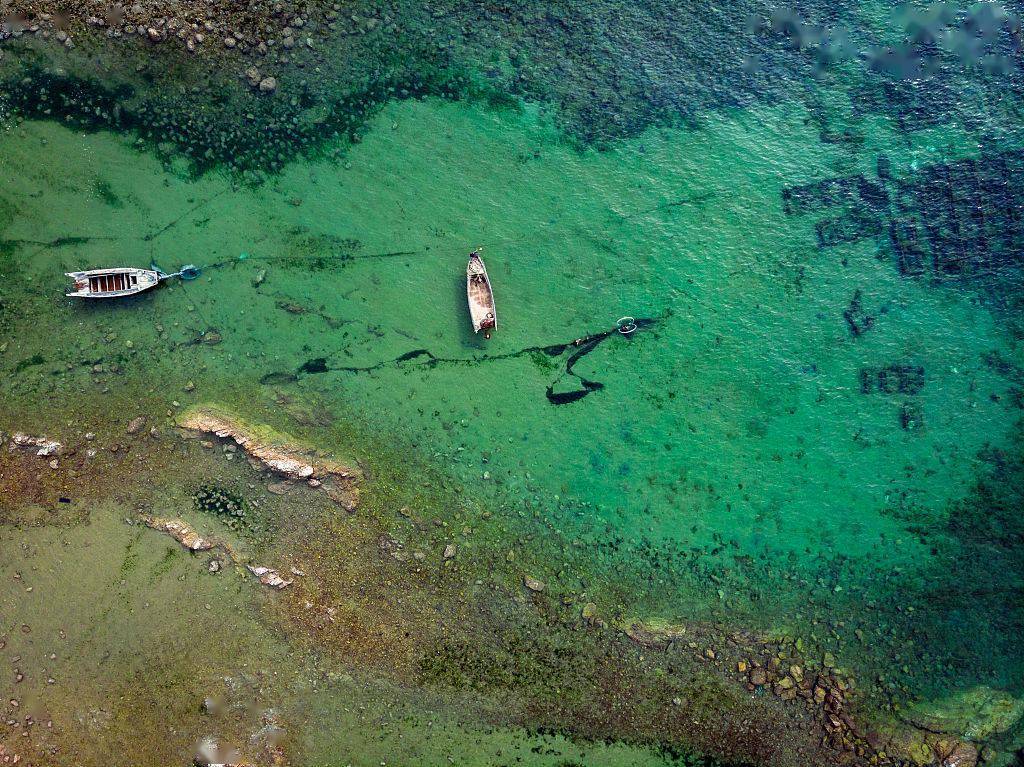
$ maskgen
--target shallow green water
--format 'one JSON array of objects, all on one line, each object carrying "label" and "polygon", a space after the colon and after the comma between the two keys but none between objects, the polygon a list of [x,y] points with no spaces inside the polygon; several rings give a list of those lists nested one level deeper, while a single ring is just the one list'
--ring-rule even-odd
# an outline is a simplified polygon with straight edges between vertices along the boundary
[{"label": "shallow green water", "polygon": [[[994,157],[1015,164],[1002,178],[1020,214],[1012,130],[992,111],[999,143],[955,121],[914,131],[899,130],[898,115],[859,112],[838,83],[807,102],[763,104],[706,114],[698,126],[650,129],[603,152],[573,147],[532,103],[518,110],[465,102],[391,102],[371,123],[362,141],[329,160],[297,159],[259,188],[238,187],[217,172],[192,180],[110,133],[81,135],[51,123],[23,122],[0,138],[4,353],[9,408],[56,426],[73,416],[45,410],[80,389],[99,399],[111,393],[88,374],[99,358],[122,365],[126,378],[168,400],[231,399],[256,415],[283,394],[357,421],[360,428],[430,461],[505,515],[511,541],[521,516],[539,516],[566,542],[571,578],[614,586],[631,610],[670,619],[713,619],[806,635],[858,671],[879,700],[902,702],[985,684],[1020,695],[1024,674],[1020,629],[1019,507],[1022,364],[1018,258],[1002,271],[971,277],[940,272],[945,247],[965,258],[995,258],[1022,245],[1017,219],[992,217],[984,189],[955,181],[929,188],[931,169],[978,157],[967,178],[998,176]],[[59,297],[63,270],[155,261],[168,269],[188,262],[208,267],[198,281],[171,285],[122,304],[84,306]],[[499,329],[490,341],[472,336],[465,312],[464,267],[469,249],[482,245],[498,301]],[[934,246],[919,275],[902,267],[892,233],[903,221],[953,223],[958,235]],[[565,370],[574,348],[543,350],[607,330],[624,314],[651,322],[629,338],[614,333]],[[803,204],[796,188],[826,179],[854,180]],[[576,401],[553,405],[548,395],[597,387]],[[831,244],[828,219],[840,219],[850,241]],[[969,232],[973,198],[988,241]],[[189,342],[215,328],[224,341],[214,347]],[[823,142],[828,131],[850,129],[856,141]]]}]

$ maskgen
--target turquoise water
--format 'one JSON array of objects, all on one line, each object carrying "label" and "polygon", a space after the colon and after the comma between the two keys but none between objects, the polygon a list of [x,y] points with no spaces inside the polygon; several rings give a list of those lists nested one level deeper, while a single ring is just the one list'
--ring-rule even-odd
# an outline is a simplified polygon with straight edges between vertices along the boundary
[{"label": "turquoise water", "polygon": [[[61,430],[133,398],[170,413],[191,402],[222,401],[251,418],[309,430],[323,446],[356,455],[371,448],[339,443],[337,423],[437,474],[456,507],[489,513],[484,548],[517,551],[566,592],[600,595],[624,614],[716,623],[795,636],[852,671],[870,707],[894,716],[917,701],[946,698],[984,685],[1019,699],[1024,672],[1019,644],[1021,423],[1020,188],[1015,95],[997,79],[970,72],[894,86],[854,60],[813,85],[788,72],[807,91],[787,94],[766,86],[751,103],[719,103],[685,124],[649,122],[598,146],[582,142],[572,105],[440,98],[388,101],[368,120],[357,143],[328,138],[314,157],[295,157],[257,184],[226,169],[195,175],[180,154],[155,155],[130,132],[83,132],[38,119],[12,122],[0,140],[3,367],[6,429]],[[156,261],[166,269],[196,262],[204,274],[122,303],[84,306],[59,296],[64,270]],[[481,245],[496,293],[500,327],[489,342],[472,335],[465,312],[464,257]],[[608,331],[625,314],[645,320],[637,333],[574,346],[571,342]],[[1014,721],[986,739],[1004,761],[1021,745]],[[884,39],[892,22],[863,13],[853,36]]]}]

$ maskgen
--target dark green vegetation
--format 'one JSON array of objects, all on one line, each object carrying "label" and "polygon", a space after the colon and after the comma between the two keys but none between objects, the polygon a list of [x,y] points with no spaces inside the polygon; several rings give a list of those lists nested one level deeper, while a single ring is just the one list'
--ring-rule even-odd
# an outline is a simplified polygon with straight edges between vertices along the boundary
[{"label": "dark green vegetation", "polygon": [[[896,176],[886,156],[877,157],[875,179],[861,174],[826,179],[783,190],[783,204],[788,215],[820,215],[815,225],[819,247],[827,257],[830,248],[869,239],[879,241],[878,259],[890,262],[904,278],[928,280],[938,285],[977,288],[1004,318],[1019,325],[1024,299],[1024,150],[999,146],[984,146],[978,157],[931,165]],[[847,321],[858,327],[849,314]],[[880,377],[878,386],[887,390]]]},{"label": "dark green vegetation", "polygon": [[[5,300],[3,290],[0,288],[0,333],[7,333],[11,326],[10,310]],[[4,343],[1,340],[0,343]]]},{"label": "dark green vegetation", "polygon": [[[793,98],[803,99],[828,144],[862,142],[857,121],[873,112],[887,115],[906,133],[952,122],[991,132],[973,117],[980,104],[1014,103],[1024,87],[1012,17],[986,15],[985,9],[968,14],[907,15],[889,20],[896,44],[867,36],[857,24],[855,5],[806,0],[787,10],[756,0],[711,9],[703,3],[615,2],[604,0],[561,6],[527,0],[491,5],[440,0],[422,5],[395,1],[383,4],[357,3],[322,18],[314,46],[299,46],[274,67],[282,90],[269,96],[247,86],[237,75],[254,62],[266,68],[266,60],[223,50],[190,55],[174,42],[147,48],[139,65],[138,41],[111,42],[84,29],[72,51],[27,38],[5,43],[12,53],[0,67],[5,109],[25,116],[60,119],[83,129],[133,130],[167,159],[181,152],[196,172],[220,165],[258,172],[274,172],[296,155],[318,153],[326,139],[358,141],[367,121],[388,100],[426,97],[482,98],[497,106],[521,97],[547,106],[566,135],[583,146],[604,146],[654,125],[696,123],[709,111]],[[850,123],[841,124],[819,96],[818,87],[848,88]],[[970,99],[960,96],[966,81],[973,83]],[[323,16],[323,9],[310,7],[306,16]],[[826,236],[844,238],[842,229]],[[936,44],[945,35],[951,44]]]},{"label": "dark green vegetation", "polygon": [[[544,731],[558,732],[572,738],[615,738],[649,744],[654,731],[662,744],[672,743],[685,729],[690,754],[664,745],[663,752],[672,764],[696,767],[751,767],[765,762],[773,738],[760,730],[763,723],[750,723],[749,736],[726,743],[703,742],[710,718],[727,706],[739,707],[735,692],[712,678],[694,679],[692,659],[675,649],[658,658],[665,666],[653,671],[637,661],[636,653],[606,636],[581,636],[585,630],[551,614],[537,618],[506,613],[484,616],[501,628],[492,635],[452,641],[429,648],[420,665],[421,680],[428,685],[504,699],[510,707],[521,708],[524,723],[545,722]],[[694,756],[693,748],[722,755],[719,760]]]},{"label": "dark green vegetation", "polygon": [[[1020,514],[1024,506],[1024,420],[1018,422],[1016,442],[1008,449],[986,448],[978,457],[981,463],[979,478],[971,495],[952,506],[945,524],[958,553],[949,561],[949,568],[937,573],[929,598],[936,630],[944,618],[961,630],[945,631],[959,651],[954,656],[964,657],[974,643],[981,642],[1009,661],[1020,653],[1020,638],[1024,632],[1024,515]],[[990,616],[990,621],[982,626],[985,636],[979,635],[978,627],[972,624],[969,629],[963,622],[965,617],[977,611]],[[987,672],[993,684],[1012,684],[1012,680],[1001,678],[997,667]]]},{"label": "dark green vegetation", "polygon": [[[454,68],[414,36],[404,48],[383,50],[371,39],[345,37],[324,65],[329,72],[310,81],[300,69],[285,76],[288,96],[265,97],[237,82],[226,62],[195,57],[170,47],[161,48],[136,69],[137,52],[132,41],[113,47],[105,39],[90,40],[90,58],[40,45],[33,40],[17,44],[17,63],[0,66],[0,80],[7,91],[6,102],[16,114],[42,119],[57,117],[80,129],[133,131],[170,166],[174,157],[183,154],[194,174],[223,164],[240,171],[273,172],[298,155],[317,153],[325,140],[358,140],[367,120],[386,102],[395,98],[419,98],[431,95],[452,98],[485,98],[496,105],[507,99]],[[103,62],[104,78],[96,76],[95,58]],[[187,90],[178,86],[184,81],[193,84]]]},{"label": "dark green vegetation", "polygon": [[114,208],[122,208],[124,203],[113,190],[109,182],[104,179],[97,178],[93,184],[93,188],[98,197],[108,206]]},{"label": "dark green vegetation", "polygon": [[[783,190],[783,203],[788,214],[820,216],[815,226],[822,255],[828,258],[835,247],[863,240],[878,241],[878,259],[890,263],[904,279],[927,281],[942,290],[968,289],[986,303],[1019,343],[1024,340],[1024,228],[1022,224],[1024,151],[985,144],[977,157],[930,165],[905,173],[896,173],[886,157],[878,157],[876,177],[859,174],[827,179]],[[883,628],[892,621],[892,635],[915,638],[895,657],[914,657],[925,663],[928,672],[915,675],[914,694],[937,694],[970,664],[971,674],[991,685],[1018,687],[1011,669],[1020,656],[1019,636],[1024,629],[1024,561],[1021,557],[1023,534],[1024,439],[1019,422],[1010,448],[985,447],[977,456],[977,478],[971,494],[946,508],[926,508],[898,495],[885,510],[923,543],[928,542],[933,562],[926,575],[911,579],[898,573],[879,575],[887,582],[904,584],[891,593],[898,610],[877,623]],[[927,387],[927,371],[909,361],[859,370],[862,394],[892,396],[900,400],[899,422],[904,431],[919,432],[927,427],[917,396]],[[1009,418],[1020,419],[1022,374],[1019,364],[997,354],[989,354],[983,362],[1010,385],[1005,395],[989,395],[1005,407]],[[929,102],[902,112],[907,129],[920,129],[926,117],[932,125],[949,115]],[[984,645],[1000,662],[978,664],[971,648]],[[870,330],[871,324],[858,325],[850,309],[846,318],[854,338]],[[905,90],[892,93],[892,108],[907,107]],[[882,679],[879,688],[897,691],[898,687]]]},{"label": "dark green vegetation", "polygon": [[[671,653],[650,657],[667,678],[646,678],[627,641],[582,625],[580,603],[591,598],[614,625],[638,616],[778,632],[814,663],[830,655],[857,680],[857,701],[894,718],[914,703],[979,684],[1021,694],[1021,433],[1006,430],[1021,414],[1022,158],[1013,137],[1019,75],[1012,23],[980,11],[891,23],[891,40],[869,39],[888,23],[870,9],[802,5],[794,15],[747,3],[725,8],[589,2],[564,9],[528,3],[383,7],[297,49],[289,67],[260,63],[281,82],[275,94],[260,94],[240,78],[248,60],[227,51],[186,55],[169,42],[136,61],[137,44],[78,34],[74,51],[12,41],[1,66],[10,104],[21,114],[67,121],[69,146],[109,144],[112,167],[133,154],[123,143],[81,138],[82,129],[133,130],[173,173],[134,179],[130,160],[106,188],[89,172],[76,188],[96,204],[81,219],[106,219],[150,244],[179,221],[185,224],[156,244],[163,253],[218,253],[209,279],[94,311],[51,300],[47,281],[59,261],[108,258],[107,242],[90,249],[79,224],[38,233],[26,214],[0,257],[33,259],[38,273],[20,287],[56,329],[76,322],[112,348],[50,348],[51,334],[27,332],[3,357],[12,396],[69,383],[102,394],[167,369],[164,394],[184,400],[222,380],[261,382],[277,407],[303,410],[302,423],[330,423],[309,398],[321,393],[340,421],[364,416],[375,438],[400,446],[387,462],[402,467],[415,452],[450,471],[437,504],[400,501],[378,510],[394,535],[368,538],[365,562],[409,569],[374,580],[346,570],[352,533],[340,524],[325,540],[344,548],[338,571],[321,574],[333,601],[358,596],[377,623],[356,615],[338,634],[341,658],[381,651],[380,627],[417,652],[419,679],[434,690],[523,702],[525,724],[543,722],[575,733],[688,743],[688,713],[716,716],[717,690],[676,689],[688,675]],[[437,570],[486,584],[461,568],[485,555],[504,563],[516,608],[481,607],[483,631],[432,638],[405,628],[415,606],[395,598],[396,586]],[[505,223],[495,261],[511,331],[483,348],[460,338],[464,293],[436,289],[460,245]],[[174,510],[211,513],[233,528],[269,516],[255,489],[217,474]],[[392,108],[366,132],[384,102],[432,94],[448,99],[482,98],[503,109],[524,95],[562,129],[549,141],[517,134],[520,116],[431,100]],[[183,174],[230,165],[254,180],[303,154],[343,150],[339,162],[297,163],[261,189],[192,191],[225,181],[215,173],[185,185]],[[610,329],[619,302],[624,310],[661,318],[651,332],[577,344],[574,336]],[[164,199],[136,211],[141,189],[186,187],[172,223],[164,225]],[[403,530],[414,516],[437,535],[416,560]],[[366,447],[365,435],[317,435],[312,444]],[[544,602],[521,588],[519,570],[545,580]],[[30,206],[41,184],[28,176],[16,204]],[[479,133],[458,121],[461,110],[484,113]],[[647,126],[683,123],[699,129],[641,133]],[[465,604],[461,594],[437,602],[440,615]],[[297,611],[322,640],[320,613]],[[249,398],[233,387],[224,398],[246,410]],[[281,515],[273,523],[286,531],[302,514]],[[31,167],[35,142],[12,168]],[[308,536],[312,561],[323,562],[314,536]],[[639,688],[629,711],[613,707]],[[532,247],[544,227],[557,236]]]},{"label": "dark green vegetation", "polygon": [[23,372],[28,369],[45,363],[45,359],[42,355],[38,353],[20,361],[14,366],[13,373],[16,375]]},{"label": "dark green vegetation", "polygon": [[193,503],[195,510],[218,517],[231,529],[237,529],[247,524],[247,504],[241,496],[225,488],[215,485],[203,484],[194,492]]}]

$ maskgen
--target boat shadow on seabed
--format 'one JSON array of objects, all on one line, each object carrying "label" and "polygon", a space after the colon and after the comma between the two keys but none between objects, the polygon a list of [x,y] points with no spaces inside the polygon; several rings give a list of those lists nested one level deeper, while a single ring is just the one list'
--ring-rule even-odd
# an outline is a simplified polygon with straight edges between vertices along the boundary
[{"label": "boat shadow on seabed", "polygon": [[[553,357],[560,357],[567,354],[564,370],[559,379],[547,387],[545,393],[549,402],[555,405],[563,405],[578,401],[605,386],[600,382],[586,378],[575,372],[573,368],[579,360],[592,352],[603,342],[614,335],[630,340],[637,331],[653,327],[660,319],[624,317],[613,327],[595,334],[582,336],[571,341],[543,346],[534,346],[507,353],[490,355],[472,359],[438,357],[427,349],[414,349],[397,357],[366,366],[330,366],[326,357],[312,359],[303,364],[295,373],[277,372],[267,374],[260,379],[263,384],[284,384],[297,381],[301,376],[333,372],[368,373],[393,365],[401,367],[412,365],[430,368],[474,365],[492,361],[507,360],[540,353]],[[554,387],[565,375],[579,380],[579,388],[563,392],[555,392]]]}]

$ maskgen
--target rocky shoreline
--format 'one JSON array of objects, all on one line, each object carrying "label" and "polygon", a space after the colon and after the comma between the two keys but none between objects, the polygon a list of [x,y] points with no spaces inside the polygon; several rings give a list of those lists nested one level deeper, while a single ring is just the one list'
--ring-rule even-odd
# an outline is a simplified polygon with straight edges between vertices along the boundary
[{"label": "rocky shoreline", "polygon": [[[189,52],[209,54],[219,50],[265,57],[272,63],[289,63],[289,53],[299,45],[313,50],[326,33],[342,31],[354,33],[374,30],[381,21],[374,16],[360,17],[336,3],[310,3],[275,0],[246,3],[171,2],[163,3],[101,3],[78,0],[57,5],[47,2],[17,0],[11,4],[0,26],[0,40],[31,35],[53,40],[69,49],[75,48],[75,37],[89,29],[99,30],[109,39],[138,38],[152,44],[176,43]],[[265,83],[260,91],[272,92],[277,86]]]},{"label": "rocky shoreline", "polygon": [[383,23],[372,6],[339,13],[327,5],[265,4],[161,8],[136,4],[105,18],[102,8],[82,2],[73,13],[59,13],[50,5],[18,4],[0,27],[0,120],[57,119],[73,128],[116,131],[136,136],[140,146],[154,152],[174,171],[195,176],[219,166],[231,170],[245,183],[259,183],[297,156],[341,151],[349,142],[358,141],[368,119],[389,99],[426,95],[453,96],[469,92],[443,54],[425,47],[419,38],[408,40],[404,52],[390,51],[394,42],[382,36]]},{"label": "rocky shoreline", "polygon": [[[251,558],[239,553],[236,547],[225,541],[212,537],[201,537],[192,526],[180,519],[170,519],[141,514],[139,518],[141,522],[151,529],[167,534],[191,552],[206,552],[218,549],[223,551],[230,563],[244,568],[259,580],[262,585],[281,590],[291,585],[294,581],[283,576],[276,570],[265,566],[251,564]],[[222,560],[218,558],[211,558],[207,568],[211,572],[219,572],[223,566]],[[292,568],[291,573],[295,576],[305,575],[303,571]]]},{"label": "rocky shoreline", "polygon": [[[304,534],[308,549],[298,562],[316,556],[319,568],[278,570],[259,565],[224,540],[201,533],[189,521],[142,512],[137,519],[194,552],[223,552],[227,563],[236,565],[270,588],[281,590],[282,608],[297,612],[291,625],[301,626],[312,646],[330,648],[334,632],[411,630],[420,624],[410,611],[417,601],[427,598],[424,615],[445,615],[442,627],[422,625],[416,635],[419,652],[442,660],[423,666],[422,679],[427,687],[451,688],[458,696],[493,680],[495,657],[483,629],[483,613],[456,608],[479,565],[499,583],[486,598],[493,609],[506,614],[504,636],[514,636],[520,620],[534,643],[515,649],[514,657],[535,663],[547,653],[546,643],[572,642],[577,663],[591,664],[590,652],[605,653],[624,666],[611,679],[637,689],[639,710],[651,707],[650,728],[663,720],[673,733],[683,717],[696,714],[690,685],[719,685],[726,694],[716,705],[742,705],[758,715],[757,733],[775,716],[793,717],[781,730],[805,738],[817,732],[819,753],[806,763],[969,767],[992,760],[984,740],[1011,727],[1021,715],[1022,704],[1002,694],[980,694],[909,713],[902,721],[865,716],[859,705],[859,684],[830,657],[812,658],[795,640],[753,632],[729,631],[715,624],[606,616],[599,604],[562,591],[560,579],[500,557],[489,565],[485,553],[446,544],[435,567],[425,570],[425,557],[406,555],[406,545],[377,526],[378,520],[343,514],[341,520],[358,520],[369,543],[364,549],[348,527],[343,561],[361,569],[357,589],[373,601],[377,590],[402,606],[401,622],[389,626],[387,613],[350,613],[351,607],[331,596],[340,580],[335,555]],[[225,459],[236,446],[260,473],[308,483],[310,479],[354,482],[360,473],[347,464],[264,425],[246,421],[219,406],[206,404],[185,410],[172,421],[186,441],[162,439],[166,432],[135,418],[124,427],[125,436],[157,449],[169,442],[186,445],[210,436],[220,440]],[[549,702],[551,681],[525,676],[506,692],[514,698],[525,697],[522,724],[549,723],[586,737],[629,737],[644,742],[655,733],[637,729],[633,719],[597,716],[584,705]],[[50,462],[54,477],[71,470],[81,455],[74,439],[18,432],[2,455],[10,462],[0,474],[22,465],[29,473]],[[729,743],[730,754],[751,756],[754,744],[771,760],[781,759],[764,729],[765,743]],[[469,656],[452,654],[448,631],[466,635],[476,646]],[[396,672],[400,665],[390,640],[374,634],[375,654],[388,653]],[[678,675],[665,690],[656,671],[674,667]],[[200,445],[199,455],[212,459],[214,442]],[[39,455],[40,446],[60,445],[56,455]],[[712,722],[699,738],[714,739]],[[101,463],[83,474],[107,472]],[[407,518],[407,511],[392,510],[393,517]],[[588,634],[586,640],[571,636],[580,629]],[[206,570],[218,572],[211,558]]]},{"label": "rocky shoreline", "polygon": [[[482,98],[495,105],[518,106],[521,100],[542,104],[568,138],[582,147],[606,147],[655,125],[693,124],[702,113],[787,97],[793,84],[821,72],[823,40],[803,49],[790,44],[793,24],[835,24],[848,10],[845,3],[804,2],[801,17],[792,19],[765,0],[747,0],[732,13],[704,14],[647,0],[631,4],[593,3],[570,9],[521,0],[497,8],[453,0],[338,3],[261,0],[252,4],[176,2],[108,4],[87,0],[58,4],[37,0],[8,0],[0,34],[0,51],[8,47],[6,66],[0,58],[0,85],[9,90],[8,109],[27,117],[65,120],[74,125],[135,131],[151,145],[170,144],[200,172],[219,165],[255,176],[275,172],[296,155],[343,151],[345,140],[358,141],[366,123],[385,101],[432,96],[455,99]],[[747,66],[739,50],[760,66]],[[709,43],[723,55],[706,55]]]},{"label": "rocky shoreline", "polygon": [[[27,117],[62,120],[76,126],[135,132],[163,157],[185,156],[194,173],[225,166],[258,183],[296,156],[343,152],[347,141],[359,141],[369,119],[389,100],[432,96],[455,99],[482,98],[495,105],[541,104],[568,138],[581,147],[605,148],[654,126],[696,125],[708,112],[788,99],[822,78],[863,79],[866,91],[887,93],[892,106],[872,105],[881,114],[915,105],[903,95],[905,82],[884,80],[891,65],[878,41],[855,31],[856,4],[808,0],[792,11],[763,0],[743,0],[727,12],[701,13],[700,8],[677,8],[649,0],[626,4],[595,2],[563,7],[520,0],[497,7],[452,0],[337,3],[264,0],[246,4],[177,0],[155,3],[108,3],[91,0],[54,3],[43,0],[6,0],[0,16],[0,110]],[[935,30],[955,37],[978,23],[969,15]],[[963,62],[950,50],[938,57],[951,77],[960,77]],[[823,142],[856,141],[822,124]],[[810,98],[806,108],[820,120],[820,105]],[[1004,33],[1012,35],[1015,23],[1008,15]],[[907,54],[910,61],[925,55],[916,48]],[[918,34],[910,23],[907,37]]]},{"label": "rocky shoreline", "polygon": [[910,727],[902,727],[891,721],[887,726],[868,726],[857,720],[856,709],[850,706],[850,696],[856,696],[856,681],[836,666],[836,660],[828,653],[821,659],[808,659],[792,642],[749,633],[736,633],[724,636],[714,627],[649,620],[633,620],[621,625],[627,636],[637,644],[650,649],[665,649],[676,643],[684,644],[698,659],[732,675],[752,693],[768,691],[783,701],[803,701],[808,712],[817,717],[825,733],[823,743],[834,750],[866,759],[870,765],[887,764],[938,765],[942,767],[971,767],[992,758],[980,759],[984,749],[975,744],[980,731],[988,735],[1011,728],[1024,712],[1024,702],[977,688],[961,698],[982,698],[982,704],[974,707],[972,714],[957,720],[958,704],[936,705],[930,715],[912,713],[903,720]]},{"label": "rocky shoreline", "polygon": [[297,483],[302,482],[325,493],[330,499],[350,512],[354,511],[358,503],[358,483],[361,478],[361,471],[328,456],[318,455],[314,449],[287,435],[280,434],[264,426],[251,425],[223,407],[208,404],[190,407],[177,418],[176,424],[187,432],[210,435],[238,446],[248,455],[254,467],[259,470],[268,470],[282,478],[284,482],[271,485],[270,490],[277,494],[285,494]]}]

